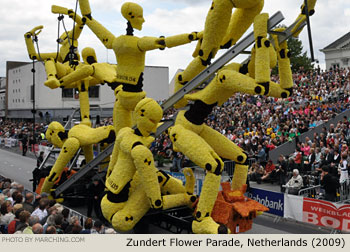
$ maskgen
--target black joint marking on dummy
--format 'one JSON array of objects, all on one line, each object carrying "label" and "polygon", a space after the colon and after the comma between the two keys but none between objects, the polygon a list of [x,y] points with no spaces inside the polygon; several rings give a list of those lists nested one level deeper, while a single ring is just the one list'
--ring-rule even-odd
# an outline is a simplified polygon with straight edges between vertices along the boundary
[{"label": "black joint marking on dummy", "polygon": [[268,48],[269,48],[271,43],[269,42],[271,41],[267,40],[264,42],[265,47]]},{"label": "black joint marking on dummy", "polygon": [[[164,182],[163,186],[169,181],[170,177],[167,173],[161,170],[157,171],[157,173],[161,173],[165,178],[166,181]],[[158,178],[160,177],[159,175]]]},{"label": "black joint marking on dummy", "polygon": [[203,66],[207,66],[211,64],[211,60],[213,56],[213,54],[211,51],[207,59],[208,60],[205,60],[201,59],[201,62]]},{"label": "black joint marking on dummy", "polygon": [[56,172],[55,172],[49,177],[48,181],[51,182],[53,182],[54,177],[56,176]]},{"label": "black joint marking on dummy", "polygon": [[192,41],[194,40],[194,36],[191,34],[189,34],[188,37],[189,40]]},{"label": "black joint marking on dummy", "polygon": [[193,195],[193,196],[190,197],[190,200],[193,204],[197,199],[197,197]]},{"label": "black joint marking on dummy", "polygon": [[291,52],[289,50],[287,53],[287,57],[290,58],[291,56]]},{"label": "black joint marking on dummy", "polygon": [[288,92],[289,90],[289,95],[290,97],[293,93],[293,88],[285,88]]},{"label": "black joint marking on dummy", "polygon": [[214,2],[212,2],[210,9],[211,10],[215,9],[214,8]]},{"label": "black joint marking on dummy", "polygon": [[269,82],[265,82],[263,83],[258,83],[258,84],[263,86],[265,89],[264,95],[267,95],[269,93],[269,89],[270,83]]},{"label": "black joint marking on dummy", "polygon": [[34,59],[34,60],[38,58],[34,55],[33,57],[32,55],[32,59]]},{"label": "black joint marking on dummy", "polygon": [[201,216],[201,212],[199,211],[197,211],[195,215],[195,216],[198,220]]},{"label": "black joint marking on dummy", "polygon": [[130,217],[130,218],[126,216],[125,219],[125,221],[130,221],[128,220],[133,221],[133,216]]},{"label": "black joint marking on dummy", "polygon": [[281,49],[279,53],[281,58],[283,59],[287,57],[286,56],[285,49]]},{"label": "black joint marking on dummy", "polygon": [[177,141],[176,137],[176,133],[175,133],[173,134],[172,135],[174,143],[175,142]]},{"label": "black joint marking on dummy", "polygon": [[68,10],[68,15],[71,14],[75,13],[72,11],[74,10]]},{"label": "black joint marking on dummy", "polygon": [[68,134],[65,130],[65,132],[60,132],[59,131],[58,136],[62,141],[68,138]]},{"label": "black joint marking on dummy", "polygon": [[221,166],[221,162],[217,159],[215,159],[218,165],[217,166],[215,170],[214,174],[218,176],[221,175],[222,171]]},{"label": "black joint marking on dummy", "polygon": [[141,142],[136,142],[132,145],[132,149],[136,147],[136,146],[143,145]]},{"label": "black joint marking on dummy", "polygon": [[155,206],[160,207],[162,203],[161,200],[159,200],[159,199],[155,201]]},{"label": "black joint marking on dummy", "polygon": [[35,73],[36,71],[33,67],[31,70],[32,73]]},{"label": "black joint marking on dummy", "polygon": [[55,76],[58,80],[58,75],[56,74],[55,75]]},{"label": "black joint marking on dummy", "polygon": [[180,73],[178,76],[178,81],[182,82],[180,81],[184,80],[182,79],[182,75]]},{"label": "black joint marking on dummy", "polygon": [[92,64],[97,62],[95,58],[92,56],[88,56],[87,59],[87,63],[91,65]]},{"label": "black joint marking on dummy", "polygon": [[63,148],[64,153],[67,153],[68,152],[66,147]]},{"label": "black joint marking on dummy", "polygon": [[257,39],[257,44],[256,42],[257,48],[261,48],[262,46],[262,41],[263,37],[262,36],[258,36]]},{"label": "black joint marking on dummy", "polygon": [[133,28],[130,22],[128,20],[127,25],[127,30],[126,28],[127,34],[125,35],[133,36],[134,29]]},{"label": "black joint marking on dummy", "polygon": [[84,15],[90,20],[92,20],[92,16],[90,12],[89,14]]},{"label": "black joint marking on dummy", "polygon": [[142,136],[142,134],[138,128],[137,128],[134,130],[134,134],[139,135],[137,136]]},{"label": "black joint marking on dummy", "polygon": [[241,155],[240,155],[237,157],[237,161],[241,163],[242,161],[243,163],[244,157]]},{"label": "black joint marking on dummy", "polygon": [[201,48],[198,53],[198,55],[202,57],[204,54],[203,50]]},{"label": "black joint marking on dummy", "polygon": [[248,73],[248,63],[241,65],[239,71],[239,73],[244,74],[244,75]]},{"label": "black joint marking on dummy", "polygon": [[310,10],[309,12],[309,16],[312,16],[315,12],[315,10]]},{"label": "black joint marking on dummy", "polygon": [[132,14],[132,12],[129,12],[128,15],[131,16]]},{"label": "black joint marking on dummy", "polygon": [[243,152],[246,157],[245,160],[246,161],[242,164],[245,165],[249,165],[248,154],[248,153],[244,151],[245,152]]},{"label": "black joint marking on dummy", "polygon": [[193,104],[190,105],[190,109],[187,111],[186,111],[184,115],[187,120],[192,123],[196,125],[202,125],[206,117],[210,114],[212,110],[217,104],[218,103],[211,104],[209,105],[200,100],[196,100]]},{"label": "black joint marking on dummy", "polygon": [[208,211],[205,216],[205,217],[209,217],[210,215]]},{"label": "black joint marking on dummy", "polygon": [[172,194],[168,191],[165,193],[168,195]]},{"label": "black joint marking on dummy", "polygon": [[144,163],[150,165],[152,162],[146,158],[144,161]]},{"label": "black joint marking on dummy", "polygon": [[226,81],[226,76],[224,75],[223,74],[222,78],[219,79],[219,80],[222,84],[225,79]]},{"label": "black joint marking on dummy", "polygon": [[222,224],[220,224],[220,226],[218,228],[218,234],[227,234],[228,232],[228,230],[226,226]]},{"label": "black joint marking on dummy", "polygon": [[120,85],[122,85],[122,83],[117,82],[113,82],[109,83],[111,82],[106,82],[109,87],[113,90],[114,90]]},{"label": "black joint marking on dummy", "polygon": [[207,171],[211,171],[212,167],[211,164],[207,163],[205,166],[205,168]]},{"label": "black joint marking on dummy", "polygon": [[116,135],[114,130],[111,130],[109,133],[108,137],[104,139],[99,143],[102,144],[106,144],[104,143],[108,144],[113,143],[115,141]]},{"label": "black joint marking on dummy", "polygon": [[31,38],[31,35],[30,34],[26,34],[27,39],[28,38]]},{"label": "black joint marking on dummy", "polygon": [[158,183],[161,183],[163,181],[163,177],[159,176],[158,177]]},{"label": "black joint marking on dummy", "polygon": [[130,187],[130,182],[132,181],[129,181],[119,193],[120,194],[115,194],[110,191],[107,192],[107,198],[110,202],[115,203],[119,203],[124,202],[128,200],[128,196]]},{"label": "black joint marking on dummy", "polygon": [[50,77],[55,75],[52,74],[47,75],[50,76]]},{"label": "black joint marking on dummy", "polygon": [[86,116],[85,114],[84,118],[88,118],[87,114]]},{"label": "black joint marking on dummy", "polygon": [[85,85],[83,83],[81,86],[81,92],[83,92],[87,91]]},{"label": "black joint marking on dummy", "polygon": [[232,39],[231,39],[223,45],[220,46],[221,49],[229,49],[232,45]]},{"label": "black joint marking on dummy", "polygon": [[62,80],[61,80],[59,81],[61,85],[64,81]]},{"label": "black joint marking on dummy", "polygon": [[281,94],[281,98],[287,98],[288,96],[289,95],[285,92],[282,92]]},{"label": "black joint marking on dummy", "polygon": [[[161,50],[165,50],[166,44],[164,39],[162,40],[161,40],[157,43],[160,45],[164,46],[164,48],[158,48]],[[164,36],[160,36],[159,38],[166,38]]]}]

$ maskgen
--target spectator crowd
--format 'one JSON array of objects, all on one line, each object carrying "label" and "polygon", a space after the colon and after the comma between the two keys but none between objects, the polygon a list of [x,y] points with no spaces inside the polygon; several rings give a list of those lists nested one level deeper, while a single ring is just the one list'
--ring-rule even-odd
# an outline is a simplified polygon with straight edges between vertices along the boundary
[{"label": "spectator crowd", "polygon": [[0,176],[0,233],[5,234],[111,234],[116,233],[113,229],[105,227],[103,223],[99,220],[95,221],[91,218],[86,218],[83,224],[82,220],[79,216],[71,214],[71,210],[58,203],[54,200],[49,200],[48,195],[45,193],[36,196],[31,192],[26,192],[21,184],[14,182],[10,179]]}]

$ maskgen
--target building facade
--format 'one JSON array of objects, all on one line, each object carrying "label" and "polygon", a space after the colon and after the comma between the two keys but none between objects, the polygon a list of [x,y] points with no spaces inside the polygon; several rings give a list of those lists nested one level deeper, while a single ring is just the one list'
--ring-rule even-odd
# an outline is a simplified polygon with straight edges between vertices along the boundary
[{"label": "building facade", "polygon": [[[6,103],[5,105],[6,117],[10,119],[22,119],[29,120],[33,118],[33,101],[35,101],[36,121],[43,121],[60,120],[70,115],[74,109],[79,108],[79,95],[77,90],[73,89],[51,89],[45,86],[46,74],[44,65],[41,61],[34,64],[35,74],[33,79],[33,64],[29,63],[19,66],[13,66],[7,69]],[[144,73],[144,89],[149,97],[158,100],[167,99],[169,91],[168,72],[168,67],[160,67],[146,66]],[[102,117],[111,117],[115,99],[113,90],[107,85],[98,85],[89,89],[89,98],[91,109],[91,116],[98,115]]]},{"label": "building facade", "polygon": [[350,32],[349,32],[343,36],[335,41],[319,51],[323,52],[325,54],[326,68],[328,70],[331,68],[343,68],[350,67]]}]

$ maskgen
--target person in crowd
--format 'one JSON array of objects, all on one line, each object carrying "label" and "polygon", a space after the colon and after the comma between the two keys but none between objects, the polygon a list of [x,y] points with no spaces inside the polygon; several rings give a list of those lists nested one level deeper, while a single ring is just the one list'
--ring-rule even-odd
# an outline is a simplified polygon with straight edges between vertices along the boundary
[{"label": "person in crowd", "polygon": [[13,208],[13,212],[15,213],[15,217],[8,225],[8,234],[12,234],[16,232],[16,229],[19,224],[20,224],[20,220],[19,217],[21,212],[24,211],[24,210],[21,204],[16,204]]},{"label": "person in crowd", "polygon": [[92,210],[94,209],[95,214],[97,218],[101,219],[103,218],[100,205],[101,199],[102,194],[104,190],[104,186],[100,180],[98,177],[94,178],[92,184],[91,182],[87,189],[89,197],[87,203],[87,215],[88,217],[92,217]]},{"label": "person in crowd", "polygon": [[36,216],[30,216],[28,220],[28,226],[23,230],[23,234],[34,234],[33,230],[33,226],[38,223],[39,223],[39,218]]},{"label": "person in crowd", "polygon": [[291,194],[298,195],[299,190],[303,187],[303,179],[299,173],[299,171],[298,169],[294,169],[293,171],[293,175],[289,181],[287,182],[286,186],[288,189],[288,193]]},{"label": "person in crowd", "polygon": [[0,219],[0,225],[8,226],[11,221],[14,220],[15,216],[12,211],[13,209],[13,205],[12,207],[11,201],[7,200],[1,205],[1,211],[0,209],[1,214]]},{"label": "person in crowd", "polygon": [[37,223],[33,225],[32,230],[33,234],[43,234],[43,226],[39,223]]},{"label": "person in crowd", "polygon": [[56,231],[56,230],[55,226],[51,225],[47,227],[46,232],[43,233],[47,234],[57,234]]},{"label": "person in crowd", "polygon": [[19,223],[16,227],[15,229],[15,233],[23,233],[24,230],[28,227],[29,227],[29,219],[31,216],[31,214],[27,211],[23,209],[24,210],[20,212],[19,217]]},{"label": "person in crowd", "polygon": [[343,153],[341,157],[340,164],[339,162],[338,168],[338,172],[340,176],[339,181],[341,183],[347,183],[345,184],[349,185],[349,176],[348,165],[347,158],[348,158],[346,153]]},{"label": "person in crowd", "polygon": [[34,194],[30,192],[26,193],[25,197],[25,201],[23,203],[23,205],[22,203],[24,209],[31,213],[34,211],[34,207],[33,202],[32,204],[34,198]]},{"label": "person in crowd", "polygon": [[39,202],[39,207],[34,210],[31,215],[34,216],[38,216],[39,220],[40,221],[48,215],[47,209],[49,202],[50,201],[46,198],[41,198]]},{"label": "person in crowd", "polygon": [[98,221],[95,221],[93,226],[91,230],[91,234],[103,234],[104,232],[104,228],[105,230],[103,223],[101,221],[97,220]]},{"label": "person in crowd", "polygon": [[87,218],[85,221],[84,226],[84,230],[83,230],[79,233],[84,234],[89,234],[91,233],[92,225],[93,227],[93,222],[92,218]]},{"label": "person in crowd", "polygon": [[321,180],[321,186],[324,188],[325,192],[325,200],[334,202],[335,201],[336,201],[337,194],[337,190],[339,187],[339,183],[337,179],[329,172],[329,166],[325,166],[323,167],[322,168],[322,172],[320,180]]},{"label": "person in crowd", "polygon": [[276,172],[275,168],[276,168],[272,161],[273,160],[268,160],[267,165],[266,163],[264,174],[261,179],[264,182],[268,181],[272,183],[273,183],[276,176]]},{"label": "person in crowd", "polygon": [[253,163],[248,173],[248,179],[251,181],[255,181],[259,184],[261,184],[261,179],[264,174],[264,168],[260,165],[257,163]]}]

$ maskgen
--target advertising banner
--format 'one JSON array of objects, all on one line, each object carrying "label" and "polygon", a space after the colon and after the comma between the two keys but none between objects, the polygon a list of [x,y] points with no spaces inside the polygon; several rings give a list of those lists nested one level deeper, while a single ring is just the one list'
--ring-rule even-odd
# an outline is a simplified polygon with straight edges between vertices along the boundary
[{"label": "advertising banner", "polygon": [[251,188],[251,189],[248,193],[248,197],[262,204],[270,209],[267,213],[273,214],[276,215],[283,217],[284,215],[284,194],[281,193],[264,190],[263,189]]},{"label": "advertising banner", "polygon": [[334,229],[338,229],[343,231],[350,232],[350,205],[338,205],[332,202],[308,198],[304,198],[303,205],[303,222],[309,223],[320,226],[329,227]]},{"label": "advertising banner", "polygon": [[295,195],[287,194],[285,194],[284,197],[284,218],[290,218],[299,221],[303,221],[303,197]]}]

